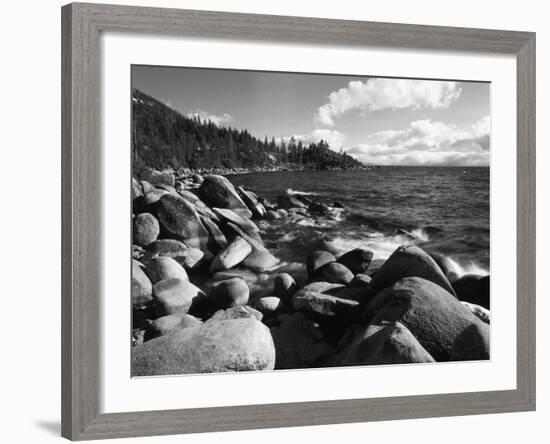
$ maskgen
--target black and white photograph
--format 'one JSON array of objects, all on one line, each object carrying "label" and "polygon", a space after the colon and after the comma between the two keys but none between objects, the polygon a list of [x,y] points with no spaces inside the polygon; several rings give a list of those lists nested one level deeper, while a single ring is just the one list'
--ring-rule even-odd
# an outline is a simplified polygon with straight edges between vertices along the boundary
[{"label": "black and white photograph", "polygon": [[132,195],[131,372],[133,377],[227,372],[314,369],[355,366],[414,364],[432,365],[452,361],[490,360],[490,235],[491,83],[471,80],[425,79],[140,65],[131,66]]}]

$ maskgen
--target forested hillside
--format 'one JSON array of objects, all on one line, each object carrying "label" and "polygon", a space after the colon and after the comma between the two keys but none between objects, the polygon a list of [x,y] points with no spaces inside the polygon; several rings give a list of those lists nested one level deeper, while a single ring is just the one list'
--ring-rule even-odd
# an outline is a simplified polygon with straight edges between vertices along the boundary
[{"label": "forested hillside", "polygon": [[176,171],[180,168],[202,169],[217,168],[227,169],[238,168],[261,168],[348,169],[362,167],[361,163],[345,153],[337,153],[331,150],[325,141],[305,145],[292,139],[287,143],[276,143],[274,138],[261,140],[251,135],[246,129],[240,130],[218,126],[211,122],[185,116],[134,88],[132,101],[133,111],[133,166],[136,173],[145,167],[159,169],[172,168]]}]

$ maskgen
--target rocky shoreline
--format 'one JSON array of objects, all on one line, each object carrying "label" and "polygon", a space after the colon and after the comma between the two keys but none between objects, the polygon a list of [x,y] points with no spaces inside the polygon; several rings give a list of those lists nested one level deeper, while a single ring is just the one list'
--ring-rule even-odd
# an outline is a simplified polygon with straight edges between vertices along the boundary
[{"label": "rocky shoreline", "polygon": [[358,247],[338,257],[327,251],[304,251],[304,265],[298,268],[288,268],[264,246],[260,229],[274,219],[295,221],[337,210],[338,204],[315,201],[306,196],[282,193],[273,203],[241,187],[234,187],[226,177],[210,172],[204,176],[193,171],[165,172],[150,171],[147,176],[132,180],[133,216],[132,303],[132,376],[142,376],[193,373],[308,368],[339,366],[414,363],[489,359],[489,276],[468,275],[458,278],[443,256],[431,255],[414,245],[402,245],[377,269],[372,269],[372,252]]}]

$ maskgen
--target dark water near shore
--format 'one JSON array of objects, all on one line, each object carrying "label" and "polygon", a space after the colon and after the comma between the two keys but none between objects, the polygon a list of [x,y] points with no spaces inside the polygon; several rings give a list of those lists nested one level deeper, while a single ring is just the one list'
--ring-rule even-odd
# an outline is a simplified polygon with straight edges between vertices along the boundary
[{"label": "dark water near shore", "polygon": [[[332,210],[330,214],[297,219],[276,220],[261,224],[262,234],[267,246],[281,259],[288,262],[302,262],[311,250],[324,249],[340,254],[356,247],[368,248],[374,252],[375,266],[388,257],[400,245],[413,242],[427,251],[443,254],[455,262],[458,274],[471,273],[487,274],[489,269],[489,168],[441,167],[379,167],[368,170],[346,171],[318,171],[259,173],[229,176],[231,182],[251,190],[275,203],[277,195],[286,192],[306,195],[312,200],[331,204],[337,200],[345,208]],[[415,239],[395,231],[401,228],[415,235]]]}]

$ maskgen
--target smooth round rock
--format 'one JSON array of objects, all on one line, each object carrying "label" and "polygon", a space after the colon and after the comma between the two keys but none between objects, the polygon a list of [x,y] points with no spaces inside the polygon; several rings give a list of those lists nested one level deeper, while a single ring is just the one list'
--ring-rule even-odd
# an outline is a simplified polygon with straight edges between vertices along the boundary
[{"label": "smooth round rock", "polygon": [[145,247],[155,241],[158,237],[160,232],[160,228],[158,220],[150,213],[142,213],[135,216],[133,220],[133,243],[140,246]]},{"label": "smooth round rock", "polygon": [[290,274],[286,273],[281,273],[276,276],[274,280],[274,294],[283,301],[287,300],[298,290],[298,286],[293,278]]},{"label": "smooth round rock", "polygon": [[187,313],[191,307],[194,299],[204,297],[204,293],[197,287],[186,280],[178,279],[167,279],[156,283],[153,287],[153,291],[156,309],[159,315],[168,315],[176,313]]},{"label": "smooth round rock", "polygon": [[181,329],[169,334],[143,343],[132,348],[132,376],[169,375],[200,373],[272,370],[275,364],[275,349],[270,331],[265,325],[255,319],[249,318],[243,318],[204,323],[202,326]]},{"label": "smooth round rock", "polygon": [[218,271],[228,270],[242,262],[252,251],[252,247],[246,240],[239,236],[237,236],[227,247],[218,253],[212,261],[209,272],[214,273]]},{"label": "smooth round rock", "polygon": [[142,264],[136,260],[132,260],[132,278],[131,289],[132,303],[134,307],[145,305],[149,303],[153,300],[152,293],[152,284],[150,280],[143,270],[144,268]]},{"label": "smooth round rock", "polygon": [[405,245],[396,249],[392,254],[376,272],[371,283],[373,287],[380,290],[389,287],[401,279],[408,277],[417,277],[425,279],[438,285],[451,294],[455,296],[455,292],[449,281],[434,260],[425,252],[419,247],[412,245]]},{"label": "smooth round rock", "polygon": [[224,309],[247,304],[249,297],[249,288],[246,282],[240,278],[233,278],[221,282],[214,286],[208,296],[209,300],[213,306],[218,309]]},{"label": "smooth round rock", "polygon": [[330,253],[326,251],[318,250],[310,253],[306,260],[306,267],[308,275],[310,279],[315,277],[317,271],[324,265],[331,262],[335,262],[336,258]]},{"label": "smooth round rock", "polygon": [[370,264],[373,257],[373,253],[372,251],[360,248],[357,248],[346,253],[339,257],[338,262],[345,266],[355,275],[366,272]]},{"label": "smooth round rock", "polygon": [[157,256],[152,258],[148,261],[146,271],[148,275],[153,283],[168,279],[180,279],[188,282],[188,276],[184,268],[174,259],[168,256]]},{"label": "smooth round rock", "polygon": [[327,282],[334,283],[338,283],[346,285],[354,278],[353,273],[344,265],[340,263],[336,262],[331,262],[324,265],[317,270],[318,274]]},{"label": "smooth round rock", "polygon": [[155,206],[156,214],[162,229],[172,237],[184,242],[187,246],[200,248],[206,246],[209,238],[209,234],[206,228],[202,224],[198,214],[193,205],[181,197],[177,197],[171,194],[166,194],[159,199]]},{"label": "smooth round rock", "polygon": [[283,306],[282,300],[277,297],[273,296],[267,296],[258,299],[254,305],[256,309],[262,313],[266,316],[271,315],[279,311]]}]

